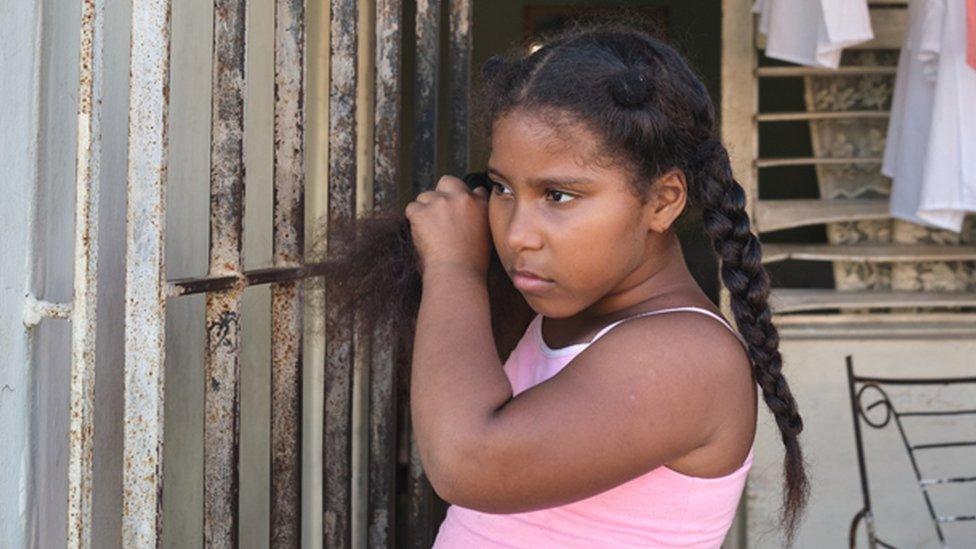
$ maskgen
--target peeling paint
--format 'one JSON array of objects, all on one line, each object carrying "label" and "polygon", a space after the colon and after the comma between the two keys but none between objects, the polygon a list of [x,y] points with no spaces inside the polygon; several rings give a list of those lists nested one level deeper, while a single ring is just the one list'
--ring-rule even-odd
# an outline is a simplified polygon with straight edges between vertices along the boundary
[{"label": "peeling paint", "polygon": [[[274,163],[273,168],[274,190],[273,261],[276,269],[300,266],[304,258],[304,151],[305,115],[304,103],[305,83],[305,19],[304,0],[277,0],[275,10]],[[273,284],[271,296],[272,322],[271,423],[271,492],[270,543],[272,547],[301,547],[301,460],[303,289],[300,281]]]},{"label": "peeling paint", "polygon": [[101,114],[103,70],[104,0],[84,0],[82,4],[79,74],[76,170],[76,197],[74,271],[74,295],[71,316],[72,341],[70,381],[68,471],[67,548],[87,548],[91,546],[92,517],[92,471],[94,420],[98,238],[98,207],[101,143]]},{"label": "peeling paint", "polygon": [[[351,425],[353,348],[352,343],[352,317],[349,313],[340,316],[335,309],[327,307],[325,313],[326,341],[324,379],[326,394],[324,404],[323,466],[324,546],[331,548],[348,548],[351,543]],[[356,0],[331,0],[330,38],[331,42],[329,122],[330,136],[328,224],[354,219],[356,200],[356,115],[358,43],[358,9]],[[327,254],[340,252],[341,243],[330,233],[327,239]],[[325,298],[327,303],[336,290],[326,277]]]},{"label": "peeling paint", "polygon": [[[397,421],[396,398],[396,358],[391,344],[380,344],[376,342],[393,342],[391,327],[387,324],[373,326],[371,352],[369,359],[369,426],[367,520],[367,545],[372,548],[393,548],[395,543],[396,491],[396,433]],[[401,46],[401,0],[378,0],[376,6],[374,138],[374,171],[373,212],[389,212],[399,208],[400,148]]]},{"label": "peeling paint", "polygon": [[165,294],[164,247],[165,184],[167,175],[167,135],[171,6],[169,0],[135,0],[132,6],[129,105],[126,240],[125,338],[122,545],[126,547],[157,547],[161,533],[162,519],[162,453],[163,437]]},{"label": "peeling paint", "polygon": [[210,176],[210,238],[209,277],[228,276],[239,282],[229,289],[207,293],[205,301],[206,353],[204,362],[205,376],[210,382],[206,384],[204,396],[204,543],[207,547],[229,548],[238,546],[239,519],[240,385],[241,316],[243,285],[239,283],[243,266],[242,241],[245,189],[244,130],[246,28],[246,3],[236,0],[215,0],[213,15],[213,43]]}]

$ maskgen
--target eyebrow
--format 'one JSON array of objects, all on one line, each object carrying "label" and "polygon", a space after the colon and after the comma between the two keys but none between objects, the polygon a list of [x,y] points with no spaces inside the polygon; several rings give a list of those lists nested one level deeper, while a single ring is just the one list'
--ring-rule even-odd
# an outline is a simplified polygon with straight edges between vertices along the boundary
[{"label": "eyebrow", "polygon": [[[578,187],[592,185],[596,182],[591,179],[583,177],[546,177],[542,178],[531,179],[527,182],[529,186],[546,186],[550,185],[561,186],[574,186]],[[508,180],[506,176],[490,165],[487,169],[487,173],[495,175],[503,179]]]}]

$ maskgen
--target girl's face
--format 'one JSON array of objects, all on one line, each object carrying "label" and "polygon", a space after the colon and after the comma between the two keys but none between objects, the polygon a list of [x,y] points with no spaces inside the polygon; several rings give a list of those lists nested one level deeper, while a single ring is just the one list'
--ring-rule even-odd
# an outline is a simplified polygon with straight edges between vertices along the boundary
[{"label": "girl's face", "polygon": [[[654,236],[649,220],[653,215],[653,200],[643,206],[630,189],[627,172],[599,156],[599,143],[597,137],[578,124],[562,126],[558,131],[538,116],[516,110],[497,119],[493,126],[488,174],[493,183],[489,203],[489,220],[493,241],[501,262],[528,303],[536,312],[555,318],[569,317],[640,284],[653,248],[649,243]],[[531,271],[548,281],[525,284],[512,273],[516,270]]]}]

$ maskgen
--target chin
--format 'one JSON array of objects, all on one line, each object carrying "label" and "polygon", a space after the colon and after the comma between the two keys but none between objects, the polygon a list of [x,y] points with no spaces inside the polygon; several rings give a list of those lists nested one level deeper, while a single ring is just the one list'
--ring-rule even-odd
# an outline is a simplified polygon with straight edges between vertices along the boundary
[{"label": "chin", "polygon": [[558,319],[571,317],[578,313],[581,309],[563,304],[556,303],[550,300],[535,295],[520,292],[526,302],[532,310],[541,315],[549,318]]}]

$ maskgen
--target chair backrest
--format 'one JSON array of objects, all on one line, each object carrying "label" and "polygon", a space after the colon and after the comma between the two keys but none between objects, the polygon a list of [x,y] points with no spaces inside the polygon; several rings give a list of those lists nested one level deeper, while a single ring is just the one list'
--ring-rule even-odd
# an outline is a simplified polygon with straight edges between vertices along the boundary
[{"label": "chair backrest", "polygon": [[[946,547],[945,536],[942,527],[944,523],[964,521],[976,521],[976,508],[972,514],[958,515],[941,515],[935,510],[929,490],[940,485],[976,482],[976,470],[970,475],[947,477],[928,477],[922,474],[917,458],[917,453],[966,446],[976,446],[976,440],[950,440],[939,442],[918,444],[912,442],[905,428],[904,419],[947,416],[976,415],[976,400],[958,409],[947,407],[936,409],[917,409],[905,410],[897,408],[885,390],[885,386],[940,386],[970,384],[976,389],[976,377],[938,378],[889,378],[858,376],[853,372],[852,355],[846,355],[846,364],[857,454],[864,508],[862,512],[867,519],[869,536],[872,546],[876,543],[889,547],[891,546],[875,538],[873,530],[873,518],[861,427],[863,423],[872,428],[881,429],[893,423],[905,448],[939,541]],[[884,420],[872,419],[868,413],[878,407],[884,407]]]}]

